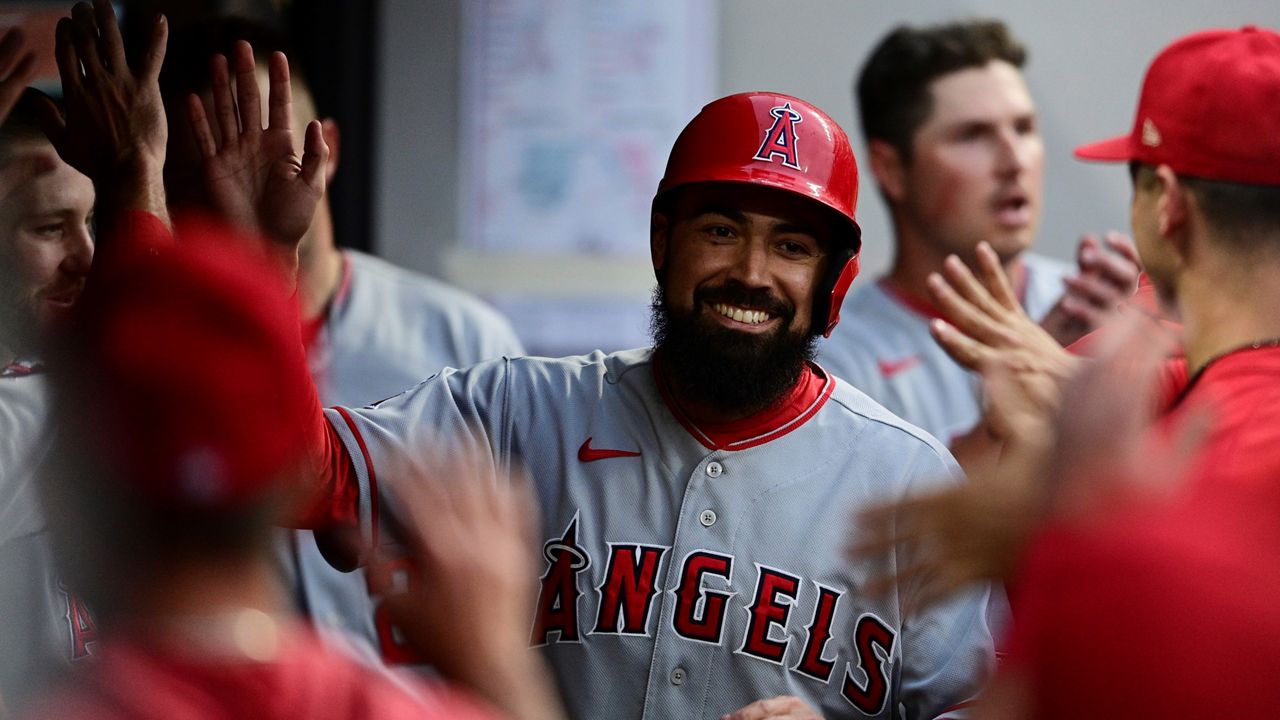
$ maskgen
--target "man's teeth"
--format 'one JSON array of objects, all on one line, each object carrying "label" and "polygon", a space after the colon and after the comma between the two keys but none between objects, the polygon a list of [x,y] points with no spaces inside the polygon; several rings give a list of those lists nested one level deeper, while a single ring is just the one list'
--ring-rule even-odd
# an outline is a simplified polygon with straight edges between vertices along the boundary
[{"label": "man's teeth", "polygon": [[763,311],[745,309],[723,304],[713,304],[713,309],[717,312],[736,321],[748,324],[759,324],[767,321],[771,319],[770,315]]}]

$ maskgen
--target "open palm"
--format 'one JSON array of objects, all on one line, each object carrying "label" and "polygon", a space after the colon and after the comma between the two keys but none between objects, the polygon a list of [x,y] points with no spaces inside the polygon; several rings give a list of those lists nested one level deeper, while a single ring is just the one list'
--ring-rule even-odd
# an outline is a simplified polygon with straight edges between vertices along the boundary
[{"label": "open palm", "polygon": [[213,110],[218,131],[216,138],[200,99],[193,95],[188,100],[189,121],[204,158],[204,182],[217,211],[228,220],[293,250],[308,228],[325,188],[324,166],[329,154],[317,120],[307,126],[302,158],[296,153],[292,127],[291,90],[287,60],[281,52],[272,55],[268,65],[269,85],[267,129],[262,128],[260,99],[252,47],[242,41],[235,49],[236,89],[233,97],[226,57],[216,56],[212,65]]}]

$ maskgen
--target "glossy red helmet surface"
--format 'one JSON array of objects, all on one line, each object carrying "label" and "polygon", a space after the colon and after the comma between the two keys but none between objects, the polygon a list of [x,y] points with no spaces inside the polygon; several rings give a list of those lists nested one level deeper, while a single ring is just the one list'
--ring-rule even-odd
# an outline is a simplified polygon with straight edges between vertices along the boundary
[{"label": "glossy red helmet surface", "polygon": [[839,246],[827,271],[814,312],[814,326],[828,336],[839,320],[839,309],[857,271],[861,236],[855,213],[858,188],[858,168],[846,133],[824,112],[804,100],[778,93],[750,92],[723,97],[705,106],[677,138],[655,198],[683,185],[706,182],[738,182],[774,188],[812,199],[835,212],[844,231],[836,235]]}]

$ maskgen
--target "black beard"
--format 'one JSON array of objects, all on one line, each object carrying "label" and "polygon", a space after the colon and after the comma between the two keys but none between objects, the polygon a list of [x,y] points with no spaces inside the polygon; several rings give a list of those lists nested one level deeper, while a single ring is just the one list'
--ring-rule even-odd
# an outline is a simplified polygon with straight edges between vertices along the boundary
[{"label": "black beard", "polygon": [[[816,351],[816,336],[809,333],[796,333],[788,330],[795,313],[794,308],[769,294],[734,285],[717,288],[700,288],[694,293],[694,313],[674,313],[667,304],[663,289],[660,284],[653,293],[650,331],[667,377],[680,393],[694,401],[734,415],[748,415],[774,405],[797,383],[807,362],[812,360]],[[781,320],[779,329],[763,337],[738,331],[701,319],[697,309],[715,302],[751,307],[764,310]]]}]

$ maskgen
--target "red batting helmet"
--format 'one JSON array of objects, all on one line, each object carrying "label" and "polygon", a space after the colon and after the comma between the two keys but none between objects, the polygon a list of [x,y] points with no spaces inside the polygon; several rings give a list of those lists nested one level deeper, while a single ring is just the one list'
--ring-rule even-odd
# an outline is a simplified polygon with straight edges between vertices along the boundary
[{"label": "red batting helmet", "polygon": [[663,194],[686,184],[706,182],[739,182],[778,189],[817,201],[839,215],[838,245],[815,303],[813,328],[821,328],[827,337],[838,322],[840,308],[850,284],[858,272],[861,234],[855,215],[859,173],[847,134],[825,112],[798,98],[772,92],[749,92],[723,97],[705,106],[689,123],[676,140],[654,201],[655,207]]}]

